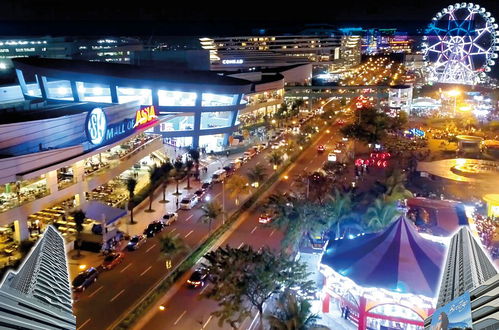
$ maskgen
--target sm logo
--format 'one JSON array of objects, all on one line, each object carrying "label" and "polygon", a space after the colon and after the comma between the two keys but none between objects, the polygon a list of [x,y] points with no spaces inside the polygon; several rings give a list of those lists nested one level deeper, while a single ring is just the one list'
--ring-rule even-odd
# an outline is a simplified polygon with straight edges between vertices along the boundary
[{"label": "sm logo", "polygon": [[92,144],[97,145],[101,144],[104,140],[107,127],[107,121],[106,116],[104,112],[101,108],[95,108],[87,115],[86,124],[86,131],[87,137]]},{"label": "sm logo", "polygon": [[154,106],[150,106],[143,108],[136,112],[136,114],[135,123],[133,127],[135,128],[142,125],[150,122],[156,119],[157,117]]}]

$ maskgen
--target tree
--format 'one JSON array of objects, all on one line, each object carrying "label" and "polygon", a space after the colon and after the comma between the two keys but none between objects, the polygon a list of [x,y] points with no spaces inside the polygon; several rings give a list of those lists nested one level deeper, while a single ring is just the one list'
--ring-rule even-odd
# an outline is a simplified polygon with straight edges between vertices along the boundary
[{"label": "tree", "polygon": [[405,184],[407,180],[407,177],[405,173],[399,169],[395,169],[392,173],[386,180],[384,184],[386,190],[384,198],[387,202],[394,202],[403,199],[411,198],[413,196],[411,192],[407,189],[406,190]]},{"label": "tree", "polygon": [[173,236],[170,232],[168,234],[160,236],[159,241],[160,249],[163,254],[170,262],[172,258],[176,253],[180,253],[188,249],[188,247],[182,239],[177,236]]},{"label": "tree", "polygon": [[268,155],[267,158],[268,162],[274,166],[274,168],[277,168],[277,166],[281,165],[283,161],[282,153],[278,151],[274,151]]},{"label": "tree", "polygon": [[229,178],[225,184],[225,187],[229,193],[230,198],[235,198],[235,201],[236,205],[239,205],[239,196],[248,194],[250,192],[250,188],[248,180],[244,177],[240,175],[234,175]]},{"label": "tree", "polygon": [[290,290],[287,290],[280,295],[275,307],[274,313],[266,315],[266,319],[269,321],[270,329],[273,330],[303,330],[325,328],[325,327],[318,327],[316,322],[321,318],[317,315],[311,313],[311,304],[306,300],[301,298],[297,298],[296,293]]},{"label": "tree", "polygon": [[368,228],[372,231],[377,231],[381,230],[385,228],[389,225],[397,218],[401,215],[394,202],[386,202],[381,199],[376,199],[372,205],[368,208],[365,214],[365,221]]},{"label": "tree", "polygon": [[86,215],[84,211],[80,209],[73,212],[72,215],[73,216],[76,227],[75,227],[77,234],[76,242],[77,244],[76,249],[77,247],[77,253],[76,258],[80,258],[81,256],[81,233],[83,230],[83,225],[85,218],[86,220]]},{"label": "tree", "polygon": [[184,165],[180,158],[177,158],[173,165],[175,169],[176,190],[175,194],[178,195],[182,194],[178,191],[179,186],[179,181],[182,177],[182,169]]},{"label": "tree", "polygon": [[190,184],[190,178],[192,170],[192,169],[194,166],[194,162],[191,160],[187,160],[185,164],[186,173],[187,177],[187,189],[191,189]]},{"label": "tree", "polygon": [[335,188],[334,193],[331,199],[326,205],[325,209],[329,230],[336,226],[335,235],[336,239],[341,236],[340,234],[341,223],[349,218],[351,214],[352,210],[352,196],[351,192],[347,192],[343,193],[336,189]]},{"label": "tree", "polygon": [[135,189],[137,185],[137,181],[135,178],[129,177],[126,182],[126,185],[129,196],[128,208],[130,212],[130,223],[134,225],[133,214],[133,209],[135,206],[134,199],[133,201],[135,194]]},{"label": "tree", "polygon": [[149,194],[149,206],[148,210],[145,211],[149,212],[153,212],[152,208],[152,204],[154,191],[157,186],[160,179],[161,179],[162,173],[161,169],[155,165],[153,165],[149,170],[149,181],[150,185]]},{"label": "tree", "polygon": [[251,246],[245,245],[239,249],[226,246],[210,252],[205,255],[207,263],[203,265],[207,268],[213,286],[209,287],[202,296],[217,301],[220,309],[211,314],[219,318],[219,327],[224,323],[230,324],[233,328],[237,328],[244,319],[251,314],[249,306],[257,308],[260,321],[260,328],[263,329],[263,306],[274,294],[279,293],[291,287],[298,287],[307,292],[312,291],[313,281],[307,281],[306,265],[290,259],[286,254],[273,254],[268,247],[264,247],[259,251],[255,251]]},{"label": "tree", "polygon": [[212,222],[216,220],[219,216],[223,214],[223,211],[221,205],[215,200],[208,203],[205,203],[201,208],[202,214],[199,220],[204,223],[208,223],[209,227],[209,233],[211,233],[211,230]]},{"label": "tree", "polygon": [[296,139],[296,143],[300,146],[304,146],[308,141],[308,137],[304,134],[299,134],[301,135],[298,135]]},{"label": "tree", "polygon": [[267,175],[266,170],[264,166],[260,164],[256,164],[254,168],[250,169],[246,174],[247,177],[251,184],[263,182],[267,177]]},{"label": "tree", "polygon": [[170,177],[171,171],[173,168],[173,166],[170,161],[166,161],[168,162],[163,163],[160,168],[162,173],[162,182],[163,198],[161,202],[165,203],[169,201],[166,200],[166,190]]},{"label": "tree", "polygon": [[195,176],[196,180],[199,180],[200,172],[199,173],[200,159],[200,153],[198,149],[189,149],[188,153],[190,156],[195,165]]}]

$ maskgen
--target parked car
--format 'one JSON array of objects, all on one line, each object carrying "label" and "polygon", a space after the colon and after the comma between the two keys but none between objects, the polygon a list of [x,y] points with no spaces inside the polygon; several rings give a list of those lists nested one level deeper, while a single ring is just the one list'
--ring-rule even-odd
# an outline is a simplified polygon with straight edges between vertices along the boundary
[{"label": "parked car", "polygon": [[78,274],[78,276],[72,281],[73,291],[78,292],[83,292],[86,288],[97,280],[99,274],[96,268],[92,267]]},{"label": "parked car", "polygon": [[206,190],[210,188],[211,186],[211,182],[204,182],[201,187],[202,189]]},{"label": "parked car", "polygon": [[168,213],[163,216],[163,219],[166,225],[169,226],[176,222],[178,218],[178,214],[175,212],[171,213]]},{"label": "parked car", "polygon": [[180,203],[180,208],[183,209],[190,209],[196,205],[199,199],[196,194],[192,194],[183,198]]},{"label": "parked car", "polygon": [[104,260],[101,266],[102,268],[106,270],[110,270],[123,261],[125,254],[121,252],[112,252],[104,258]]},{"label": "parked car", "polygon": [[226,170],[221,169],[223,170],[218,170],[213,173],[212,178],[212,182],[214,183],[221,182],[227,177],[227,173]]},{"label": "parked car", "polygon": [[208,273],[207,273],[205,268],[197,268],[193,273],[187,282],[187,285],[192,288],[195,288],[204,286],[207,279]]},{"label": "parked car", "polygon": [[147,239],[146,239],[145,235],[134,235],[130,240],[127,246],[127,249],[130,251],[136,250],[137,249],[146,242]]},{"label": "parked car", "polygon": [[199,200],[200,199],[205,195],[206,191],[202,189],[198,189],[194,194],[198,196]]},{"label": "parked car", "polygon": [[146,235],[148,237],[152,237],[156,234],[162,231],[166,225],[162,220],[160,221],[154,221],[148,225],[148,226],[144,231],[144,235]]}]

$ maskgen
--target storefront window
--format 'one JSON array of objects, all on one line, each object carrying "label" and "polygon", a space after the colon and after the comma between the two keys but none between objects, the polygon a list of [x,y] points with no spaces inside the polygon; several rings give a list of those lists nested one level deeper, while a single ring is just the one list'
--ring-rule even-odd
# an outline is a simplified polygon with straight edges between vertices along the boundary
[{"label": "storefront window", "polygon": [[205,112],[201,113],[201,129],[222,128],[226,127],[230,127],[232,115],[230,111],[224,111],[222,112]]},{"label": "storefront window", "polygon": [[165,90],[158,90],[158,102],[159,106],[195,106],[196,101],[197,97],[197,94],[192,92],[171,91]]},{"label": "storefront window", "polygon": [[64,167],[57,170],[57,177],[58,189],[61,190],[75,183],[76,183],[75,177],[74,176],[73,169],[70,167]]},{"label": "storefront window", "polygon": [[63,80],[47,77],[47,90],[48,98],[52,99],[65,100],[74,100],[71,88],[70,80]]},{"label": "storefront window", "polygon": [[192,147],[193,142],[193,138],[191,137],[179,137],[175,138],[165,138],[163,139],[163,143],[171,146],[178,147]]},{"label": "storefront window", "polygon": [[163,132],[176,131],[180,131],[193,130],[194,126],[194,116],[175,116],[175,117],[168,120],[160,124],[160,131]]},{"label": "storefront window", "polygon": [[98,102],[107,103],[112,103],[111,93],[109,85],[98,84],[94,83],[80,82],[76,82],[78,92],[82,101]]},{"label": "storefront window", "polygon": [[202,96],[202,107],[224,106],[229,106],[237,104],[238,94],[221,94],[203,93]]},{"label": "storefront window", "polygon": [[118,101],[120,104],[129,102],[134,101],[140,101],[141,105],[152,105],[152,93],[151,89],[141,89],[137,88],[119,87],[118,85],[117,89]]},{"label": "storefront window", "polygon": [[222,151],[224,147],[224,134],[215,134],[211,135],[207,135],[201,136],[199,138],[199,144],[200,148],[204,148],[205,149],[207,153]]}]

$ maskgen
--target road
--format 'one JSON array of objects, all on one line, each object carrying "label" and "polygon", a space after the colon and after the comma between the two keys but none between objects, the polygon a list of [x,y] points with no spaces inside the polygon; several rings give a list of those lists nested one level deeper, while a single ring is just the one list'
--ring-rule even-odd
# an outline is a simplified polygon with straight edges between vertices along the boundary
[{"label": "road", "polygon": [[[203,289],[188,289],[184,283],[178,282],[179,289],[169,300],[160,302],[166,307],[163,311],[157,310],[147,323],[139,328],[144,329],[232,329],[228,326],[219,327],[216,319],[210,315],[217,307],[217,303],[207,299],[199,299]],[[294,185],[292,180],[294,176],[320,168],[327,158],[328,153],[340,137],[337,127],[330,129],[330,133],[323,132],[321,137],[315,143],[302,153],[301,157],[284,173],[279,181],[267,193],[282,192],[292,190]],[[258,223],[259,211],[252,209],[243,220],[240,225],[221,245],[229,245],[233,247],[239,247],[246,243],[254,248],[258,249],[263,246],[268,246],[273,249],[278,249],[283,235],[278,231]],[[326,152],[318,154],[316,150],[318,144],[326,145]],[[247,319],[242,328],[246,329],[252,321]],[[287,175],[290,179],[285,180],[283,175]],[[180,281],[186,281],[184,276]]]}]

